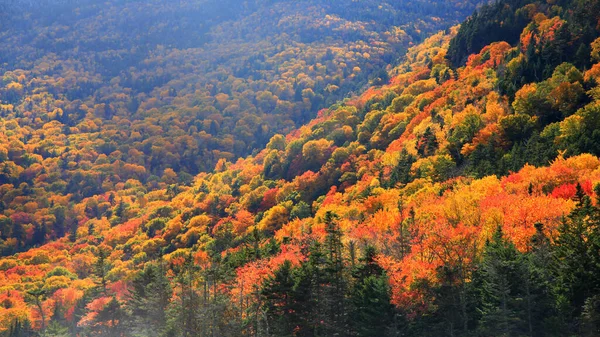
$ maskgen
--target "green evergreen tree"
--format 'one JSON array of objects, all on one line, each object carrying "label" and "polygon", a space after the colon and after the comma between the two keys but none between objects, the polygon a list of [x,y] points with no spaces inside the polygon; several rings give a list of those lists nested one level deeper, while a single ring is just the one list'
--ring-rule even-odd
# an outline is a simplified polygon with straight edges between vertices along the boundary
[{"label": "green evergreen tree", "polygon": [[328,210],[324,217],[326,235],[325,242],[326,261],[324,270],[325,276],[323,281],[324,295],[321,299],[321,303],[326,316],[325,325],[325,335],[343,335],[347,334],[348,324],[347,320],[345,291],[347,291],[346,272],[342,254],[343,249],[342,238],[342,232],[337,221],[338,215]]},{"label": "green evergreen tree", "polygon": [[7,337],[33,337],[37,336],[37,333],[33,330],[29,321],[28,320],[22,321],[18,319],[13,322],[13,324],[9,327]]},{"label": "green evergreen tree", "polygon": [[100,324],[95,324],[92,329],[101,336],[111,337],[122,336],[125,327],[123,321],[125,314],[120,302],[113,296],[103,309],[98,312],[95,321]]},{"label": "green evergreen tree", "polygon": [[109,263],[108,263],[107,259],[109,255],[109,251],[105,248],[99,247],[96,253],[96,261],[94,265],[94,272],[96,277],[96,281],[97,285],[102,293],[106,296],[107,294],[107,282],[108,284],[107,274],[110,269]]},{"label": "green evergreen tree", "polygon": [[145,266],[143,270],[136,275],[132,282],[132,287],[129,299],[127,305],[127,309],[131,323],[130,327],[136,335],[145,336],[161,336],[166,328],[166,310],[169,304],[172,294],[170,283],[166,275],[165,267],[163,263],[150,263]]},{"label": "green evergreen tree", "polygon": [[555,304],[556,300],[552,288],[555,280],[550,267],[553,262],[553,258],[550,240],[544,232],[544,226],[540,223],[535,224],[536,232],[531,240],[529,253],[520,255],[523,261],[521,262],[523,281],[522,286],[524,298],[525,318],[527,325],[527,335],[533,337],[540,336],[550,336],[558,330],[557,315],[555,308]]},{"label": "green evergreen tree", "polygon": [[349,294],[351,305],[349,309],[351,326],[353,333],[358,336],[384,336],[390,333],[394,315],[394,310],[390,297],[391,293],[387,277],[383,269],[375,262],[376,252],[375,248],[371,246],[367,246],[365,250],[364,255],[360,260],[360,264],[356,266],[352,273],[354,281]]},{"label": "green evergreen tree", "polygon": [[479,324],[480,334],[492,336],[519,336],[526,330],[524,326],[526,315],[523,308],[523,291],[522,260],[521,255],[512,243],[503,236],[502,230],[499,225],[491,240],[487,242],[479,268],[474,277],[474,284],[478,285],[479,294],[478,309],[482,315]]},{"label": "green evergreen tree", "polygon": [[283,337],[288,336],[293,336],[294,330],[298,325],[299,321],[296,314],[301,311],[296,310],[297,305],[295,295],[295,285],[296,283],[291,262],[286,260],[280,268],[275,271],[273,276],[266,280],[261,293],[266,303],[266,314],[269,325],[270,334]]},{"label": "green evergreen tree", "polygon": [[[577,203],[576,207],[564,221],[558,229],[559,235],[555,241],[556,273],[557,282],[554,284],[558,295],[558,306],[562,317],[568,325],[566,330],[573,331],[578,331],[581,327],[582,314],[587,302],[588,314],[589,317],[590,301],[600,294],[600,244],[600,213],[598,207],[592,205],[591,198],[584,193],[582,187],[578,184],[575,199]],[[600,193],[600,188],[596,187],[596,191]]]}]

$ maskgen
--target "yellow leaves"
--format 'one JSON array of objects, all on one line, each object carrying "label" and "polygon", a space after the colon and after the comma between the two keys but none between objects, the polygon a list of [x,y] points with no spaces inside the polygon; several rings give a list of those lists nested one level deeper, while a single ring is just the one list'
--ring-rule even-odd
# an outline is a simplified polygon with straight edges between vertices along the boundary
[{"label": "yellow leaves", "polygon": [[30,265],[34,265],[47,264],[51,261],[50,260],[49,252],[44,250],[34,250],[30,256],[29,260],[25,260],[24,263]]},{"label": "yellow leaves", "polygon": [[515,95],[515,99],[512,105],[515,112],[523,114],[531,114],[531,111],[535,111],[531,105],[532,98],[536,95],[537,91],[537,86],[536,82],[531,84],[527,84],[522,87]]},{"label": "yellow leaves", "polygon": [[593,61],[600,61],[600,38],[598,38],[592,42],[591,45],[592,50],[591,53],[591,57]]},{"label": "yellow leaves", "polygon": [[302,148],[302,156],[304,160],[312,164],[316,165],[323,164],[328,157],[328,151],[333,145],[333,141],[329,141],[326,139],[322,138],[317,140],[312,140],[305,143]]},{"label": "yellow leaves", "polygon": [[281,205],[277,205],[266,211],[262,220],[257,224],[257,228],[262,231],[273,232],[278,229],[283,225],[288,222],[289,218],[289,214],[288,210],[285,206]]},{"label": "yellow leaves", "polygon": [[403,91],[403,95],[410,95],[417,96],[426,92],[428,92],[434,90],[438,85],[438,84],[434,78],[430,78],[432,79],[429,79],[417,81],[410,85]]},{"label": "yellow leaves", "polygon": [[480,115],[480,111],[472,105],[470,104],[465,107],[465,109],[458,113],[453,116],[451,127],[453,127],[454,128],[461,124],[467,120],[469,116],[478,116]]},{"label": "yellow leaves", "polygon": [[548,18],[545,14],[541,13],[536,13],[533,17],[533,21],[537,23],[538,25],[542,23],[543,21],[548,20]]},{"label": "yellow leaves", "polygon": [[286,238],[299,238],[310,228],[309,219],[302,219],[295,218],[295,219],[282,226],[282,228],[276,231],[275,236],[276,240],[283,240]]},{"label": "yellow leaves", "polygon": [[22,93],[24,89],[23,85],[17,82],[11,82],[6,85],[6,89],[13,92]]},{"label": "yellow leaves", "polygon": [[[19,264],[16,259],[12,258],[4,258],[0,259],[0,271],[4,272],[9,269],[13,268],[19,265]],[[0,290],[1,292],[1,287]],[[1,221],[1,217],[0,219]]]},{"label": "yellow leaves", "polygon": [[212,221],[210,217],[204,214],[203,215],[199,215],[194,217],[189,220],[188,226],[191,228],[196,228],[205,229],[210,225]]},{"label": "yellow leaves", "polygon": [[178,182],[178,176],[176,172],[171,168],[166,168],[164,171],[162,178],[161,178],[164,183],[169,184],[174,184]]},{"label": "yellow leaves", "polygon": [[142,244],[141,248],[143,252],[151,256],[159,256],[156,254],[158,254],[161,248],[166,246],[167,245],[165,240],[161,238],[154,238],[147,240]]},{"label": "yellow leaves", "polygon": [[492,92],[487,96],[487,100],[486,104],[485,113],[483,116],[484,121],[489,124],[489,123],[493,123],[498,122],[500,118],[506,115],[506,112],[502,103],[501,105],[501,100],[498,93]]},{"label": "yellow leaves", "polygon": [[596,81],[597,83],[600,82],[600,63],[597,63],[592,66],[592,68],[587,71],[586,72],[584,78],[586,82]]},{"label": "yellow leaves", "polygon": [[3,333],[9,330],[15,320],[25,321],[27,320],[32,321],[31,312],[27,306],[25,300],[21,294],[15,291],[7,291],[0,294],[0,333]]},{"label": "yellow leaves", "polygon": [[570,139],[570,138],[580,134],[583,124],[583,118],[578,115],[572,115],[560,122],[560,134],[559,138],[562,139]]},{"label": "yellow leaves", "polygon": [[286,140],[284,136],[280,134],[277,134],[272,137],[266,147],[267,149],[274,150],[284,151],[286,147]]},{"label": "yellow leaves", "polygon": [[177,237],[179,242],[180,242],[182,247],[188,247],[196,243],[202,237],[207,235],[207,233],[206,229],[201,228],[197,227],[192,227],[194,228],[189,228],[185,233],[181,234]]},{"label": "yellow leaves", "polygon": [[412,132],[415,135],[421,135],[429,128],[433,128],[433,130],[432,130],[434,133],[438,131],[438,125],[433,123],[432,124],[431,116],[430,118],[429,116],[424,119],[419,124],[415,126]]},{"label": "yellow leaves", "polygon": [[52,276],[44,280],[44,288],[48,293],[52,293],[59,289],[66,288],[68,288],[72,281],[69,277],[65,276]]},{"label": "yellow leaves", "polygon": [[569,157],[564,163],[566,166],[578,171],[593,170],[597,170],[600,166],[600,159],[597,157],[590,154],[582,154],[578,156]]}]

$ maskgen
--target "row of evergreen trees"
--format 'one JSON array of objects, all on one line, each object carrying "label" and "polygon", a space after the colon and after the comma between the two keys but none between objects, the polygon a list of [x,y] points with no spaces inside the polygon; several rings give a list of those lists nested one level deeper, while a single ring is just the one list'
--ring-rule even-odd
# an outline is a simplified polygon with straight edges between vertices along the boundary
[{"label": "row of evergreen trees", "polygon": [[[255,292],[251,301],[227,298],[219,289],[219,284],[231,274],[234,264],[225,262],[202,269],[190,257],[176,267],[159,262],[149,264],[133,278],[128,299],[125,304],[113,299],[95,316],[95,323],[82,328],[67,322],[62,312],[57,312],[41,331],[34,332],[27,322],[16,322],[5,334],[10,337],[23,336],[238,336],[528,336],[600,336],[600,199],[594,203],[579,185],[575,198],[577,206],[560,226],[555,240],[549,239],[542,224],[536,224],[536,231],[526,251],[518,251],[499,226],[473,263],[457,262],[439,267],[436,284],[422,279],[410,286],[426,295],[430,303],[417,316],[391,304],[392,295],[387,274],[377,262],[377,250],[365,244],[359,258],[357,244],[344,244],[335,213],[327,213],[324,219],[327,234],[324,242],[314,241],[307,244],[308,259],[298,267],[287,261]],[[106,287],[106,260],[101,255],[96,265],[97,287],[88,296],[95,299],[101,293],[108,294]],[[85,300],[74,310],[76,318],[85,314]],[[410,246],[402,245],[401,254],[406,254]],[[401,227],[410,227],[410,216]],[[270,243],[272,251],[277,251],[276,243]],[[600,184],[595,191],[600,196]]]},{"label": "row of evergreen trees", "polygon": [[[287,264],[280,268],[265,286],[262,292],[266,303],[266,315],[269,326],[269,335],[276,336],[530,336],[600,336],[600,208],[578,187],[576,197],[577,207],[563,222],[554,241],[547,236],[543,224],[536,224],[536,231],[526,252],[519,251],[511,241],[503,235],[501,226],[497,229],[474,264],[441,266],[438,271],[439,285],[424,281],[414,282],[413,287],[429,295],[431,302],[428,309],[415,318],[390,304],[391,295],[387,275],[375,260],[375,248],[367,247],[357,264],[353,260],[353,247],[343,247],[339,239],[339,230],[332,221],[327,221],[328,236],[324,247],[313,246],[309,260],[297,269]],[[350,258],[342,259],[340,252],[345,248]],[[595,192],[600,196],[600,185]]]}]

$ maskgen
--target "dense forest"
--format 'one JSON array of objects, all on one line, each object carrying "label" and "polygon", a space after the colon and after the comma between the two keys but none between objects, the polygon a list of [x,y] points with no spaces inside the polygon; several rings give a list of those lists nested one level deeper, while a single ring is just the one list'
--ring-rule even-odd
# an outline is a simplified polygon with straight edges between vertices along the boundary
[{"label": "dense forest", "polygon": [[[315,116],[318,110],[348,96],[369,84],[380,84],[387,80],[389,63],[401,58],[405,50],[428,33],[453,24],[476,7],[474,2],[415,2],[403,5],[374,1],[362,1],[358,4],[333,6],[329,1],[107,1],[77,1],[77,8],[70,2],[48,1],[37,4],[16,0],[4,9],[0,39],[0,116],[3,122],[0,126],[0,189],[5,196],[0,204],[0,211],[9,216],[15,213],[27,213],[34,221],[25,220],[24,225],[44,227],[34,240],[22,238],[15,242],[0,241],[0,253],[10,254],[64,235],[78,226],[75,205],[85,203],[85,199],[121,189],[123,184],[140,186],[140,195],[177,183],[189,186],[196,174],[212,170],[220,159],[235,160],[263,148],[274,134],[290,132]],[[56,210],[54,204],[65,204],[66,210]]]},{"label": "dense forest", "polygon": [[37,4],[15,1],[3,9],[0,56],[2,76],[0,117],[0,336],[9,336],[600,336],[600,37],[600,0],[501,0],[478,8],[474,1],[223,1],[229,12],[208,1],[113,1]]}]

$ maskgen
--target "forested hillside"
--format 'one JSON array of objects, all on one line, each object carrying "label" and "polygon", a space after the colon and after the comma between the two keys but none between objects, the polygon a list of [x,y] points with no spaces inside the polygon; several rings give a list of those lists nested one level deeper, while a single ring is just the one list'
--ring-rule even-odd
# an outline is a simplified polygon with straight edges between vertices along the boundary
[{"label": "forested hillside", "polygon": [[[482,8],[462,25],[434,35],[410,49],[401,63],[372,78],[374,67],[364,73],[371,85],[361,93],[327,106],[306,123],[270,137],[263,149],[243,158],[215,156],[216,168],[182,180],[182,167],[162,169],[161,178],[147,166],[150,153],[140,149],[140,163],[129,164],[135,150],[96,153],[103,132],[120,135],[107,121],[125,120],[117,112],[110,118],[87,111],[75,126],[59,119],[43,124],[43,107],[36,106],[40,115],[24,110],[36,90],[19,95],[3,123],[3,144],[21,143],[21,147],[7,146],[2,164],[34,181],[7,180],[1,188],[5,215],[0,217],[0,236],[6,256],[0,260],[0,326],[6,336],[449,336],[597,336],[600,332],[600,29],[600,0],[546,1],[504,0]],[[147,121],[162,121],[165,130],[172,130],[186,116],[177,104],[186,100],[177,95],[143,96],[124,129],[142,139],[155,132],[148,146],[152,152],[183,143],[156,130]],[[353,13],[342,5],[327,7],[335,20],[365,20],[378,9],[394,14],[395,6],[369,7],[373,2],[359,2],[362,10]],[[102,178],[66,191],[73,178],[52,176],[61,171],[83,176],[83,171],[104,172]],[[226,94],[225,102],[240,98],[215,87],[214,116],[228,116],[217,96]],[[343,97],[321,93],[322,103],[303,102],[315,109]],[[59,138],[61,150],[49,160],[33,144],[47,144],[48,151],[56,151]],[[87,145],[66,161],[61,159],[75,144]],[[133,164],[150,177],[126,176]],[[360,44],[367,48],[387,48],[374,40]],[[23,82],[16,78],[4,89],[6,94]],[[188,163],[183,157],[168,157],[167,163]],[[283,32],[290,21],[280,20],[276,30]],[[366,51],[372,57],[358,68],[366,69],[377,53]],[[205,115],[190,115],[190,121],[207,120]],[[155,63],[148,63],[148,74],[156,74]],[[344,81],[361,83],[359,74]],[[101,188],[83,195],[85,187]],[[413,2],[416,14],[424,4]],[[120,74],[111,84],[121,86]],[[323,29],[322,20],[310,29]],[[208,105],[199,101],[194,107],[201,109]],[[383,15],[372,27],[385,23]],[[283,7],[297,3],[273,2]],[[414,33],[401,33],[409,41]],[[48,170],[48,162],[61,170]],[[181,58],[193,64],[196,57]],[[251,14],[236,21],[252,20]],[[156,106],[145,105],[154,97]]]},{"label": "forested hillside", "polygon": [[197,173],[212,170],[220,158],[234,161],[264,147],[273,134],[290,132],[315,116],[318,110],[370,84],[380,84],[388,79],[385,69],[402,56],[407,47],[429,33],[454,24],[473,10],[476,2],[419,1],[404,4],[376,1],[353,2],[351,6],[327,1],[213,1],[55,1],[33,2],[14,0],[3,6],[0,35],[0,118],[0,189],[2,193],[0,212],[9,217],[25,213],[22,232],[38,232],[25,238],[4,233],[0,242],[1,254],[10,254],[64,235],[78,227],[76,205],[86,203],[84,199],[117,191],[125,185],[140,186],[142,194],[176,183],[189,185]]}]

